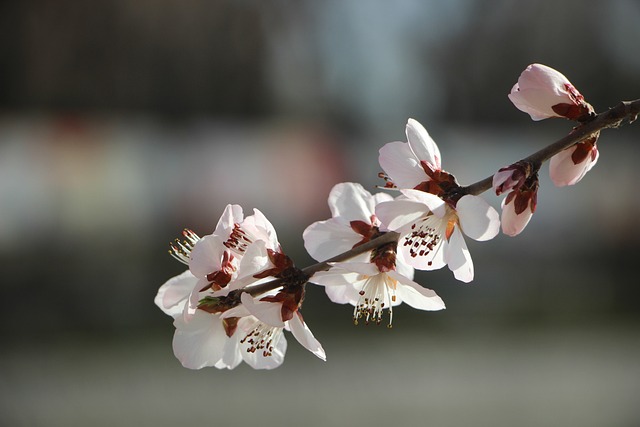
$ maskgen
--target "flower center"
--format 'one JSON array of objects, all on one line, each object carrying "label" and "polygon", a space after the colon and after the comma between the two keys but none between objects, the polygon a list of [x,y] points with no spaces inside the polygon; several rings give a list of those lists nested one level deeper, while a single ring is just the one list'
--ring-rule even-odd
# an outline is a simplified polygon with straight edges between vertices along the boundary
[{"label": "flower center", "polygon": [[[430,256],[433,258],[441,246],[443,233],[441,229],[442,221],[434,216],[430,212],[427,216],[412,224],[411,230],[404,238],[403,246],[409,246],[409,253],[411,257],[415,258],[419,256],[422,257]],[[432,261],[428,261],[428,265],[432,265]]]}]

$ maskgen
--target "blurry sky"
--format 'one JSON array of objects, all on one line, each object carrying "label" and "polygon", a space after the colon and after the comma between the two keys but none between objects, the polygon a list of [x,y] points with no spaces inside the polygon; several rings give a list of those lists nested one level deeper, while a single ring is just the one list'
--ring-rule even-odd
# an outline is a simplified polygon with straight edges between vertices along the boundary
[{"label": "blurry sky", "polygon": [[[640,96],[640,3],[634,0],[521,2],[505,0],[301,1],[125,0],[0,2],[0,335],[0,395],[9,425],[79,425],[92,413],[96,425],[169,425],[166,397],[149,396],[147,391],[176,385],[193,421],[209,420],[190,390],[215,395],[214,383],[221,378],[229,384],[237,377],[263,391],[268,381],[298,385],[306,364],[332,370],[313,378],[330,401],[330,389],[343,386],[344,397],[332,401],[350,415],[349,396],[369,392],[394,407],[393,416],[422,423],[420,392],[432,397],[434,418],[445,425],[457,408],[423,382],[410,383],[411,393],[389,373],[376,380],[384,358],[401,360],[397,378],[412,379],[411,372],[421,372],[470,409],[476,425],[606,425],[637,425],[640,415],[629,396],[638,391],[640,364],[634,363],[640,337],[639,292],[634,282],[640,240],[637,156],[638,124],[601,134],[599,163],[576,188],[553,188],[543,166],[538,211],[522,236],[469,244],[477,267],[474,285],[457,284],[447,270],[416,276],[444,297],[448,310],[433,314],[399,310],[393,331],[352,327],[349,308],[330,305],[320,289],[311,289],[303,312],[329,354],[328,368],[292,346],[282,374],[190,372],[181,368],[169,349],[173,326],[151,301],[161,283],[184,269],[167,254],[167,245],[186,226],[203,235],[211,232],[226,203],[241,203],[247,212],[258,207],[276,225],[283,247],[301,267],[311,262],[303,249],[301,233],[309,223],[329,217],[326,197],[335,183],[357,180],[373,191],[378,179],[377,151],[385,142],[404,139],[404,125],[410,116],[422,121],[441,148],[444,167],[467,185],[567,134],[572,125],[564,120],[534,123],[505,97],[526,65],[537,61],[561,70],[598,111]],[[134,402],[121,420],[97,403],[102,400],[123,406],[122,392]],[[336,424],[340,418],[327,415],[300,400],[297,407],[320,414],[316,425]],[[154,382],[149,366],[171,370],[166,385]],[[374,370],[362,385],[352,372],[362,363]],[[429,340],[442,344],[431,354],[440,374],[428,370]],[[389,417],[355,417],[350,424],[387,422]],[[81,414],[65,409],[79,398],[91,409]],[[376,413],[377,406],[359,398],[352,403],[367,413]],[[496,375],[475,375],[465,370],[475,362]],[[531,418],[538,406],[551,412],[548,418]],[[56,390],[63,390],[58,404],[44,404]],[[136,378],[138,392],[132,392],[126,377]],[[501,200],[487,193],[487,200],[498,208]],[[604,399],[609,413],[592,406]],[[101,382],[103,370],[117,385]],[[573,419],[583,405],[594,409]],[[261,397],[252,395],[246,401],[260,405]],[[606,351],[590,343],[606,340]],[[517,375],[502,372],[502,361]],[[41,402],[38,410],[30,410],[31,401]],[[350,352],[369,361],[353,360]]]}]

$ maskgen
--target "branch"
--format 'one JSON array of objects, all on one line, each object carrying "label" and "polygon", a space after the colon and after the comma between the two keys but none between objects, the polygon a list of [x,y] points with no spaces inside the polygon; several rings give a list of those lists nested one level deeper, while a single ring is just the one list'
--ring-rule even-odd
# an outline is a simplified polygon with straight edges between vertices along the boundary
[{"label": "branch", "polygon": [[[575,128],[570,134],[520,161],[536,164],[540,164],[548,160],[556,154],[586,139],[596,132],[609,128],[616,128],[622,125],[626,118],[629,124],[635,121],[640,112],[640,99],[632,101],[624,101],[606,111],[599,114],[592,120]],[[493,174],[489,177],[463,188],[463,193],[466,194],[478,195],[492,188]]]},{"label": "branch", "polygon": [[[525,158],[520,161],[536,164],[540,164],[548,160],[554,155],[586,139],[594,133],[609,128],[617,128],[623,124],[626,119],[628,124],[634,122],[640,113],[640,99],[632,101],[624,101],[608,110],[597,115],[591,120],[575,128],[570,134]],[[319,263],[307,267],[301,270],[309,278],[317,272],[330,269],[330,263],[344,261],[388,243],[399,240],[399,232],[387,232],[382,235],[366,243]],[[493,175],[465,187],[461,188],[463,194],[478,195],[492,188]],[[259,295],[282,286],[283,279],[275,279],[244,290],[254,296]]]},{"label": "branch", "polygon": [[[306,275],[310,278],[317,272],[327,270],[331,267],[330,263],[340,262],[345,261],[365,252],[372,250],[385,244],[397,241],[399,237],[399,233],[389,231],[370,241],[355,247],[347,251],[322,262],[314,264],[302,269],[302,273]],[[283,279],[276,279],[245,289],[253,296],[257,296],[277,288],[282,285]]]}]

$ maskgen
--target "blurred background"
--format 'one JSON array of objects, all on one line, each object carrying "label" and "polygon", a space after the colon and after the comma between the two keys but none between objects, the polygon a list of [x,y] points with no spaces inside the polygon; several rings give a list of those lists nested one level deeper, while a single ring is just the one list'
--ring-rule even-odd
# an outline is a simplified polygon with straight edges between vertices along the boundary
[{"label": "blurred background", "polygon": [[[417,281],[441,294],[448,306],[444,312],[426,313],[400,307],[394,314],[394,328],[353,326],[350,307],[329,304],[322,289],[309,288],[304,317],[327,352],[328,362],[321,362],[291,339],[285,364],[273,372],[256,372],[243,365],[232,371],[183,369],[171,353],[172,323],[152,302],[159,285],[185,268],[167,254],[168,244],[187,226],[202,236],[212,231],[226,203],[259,208],[275,225],[284,249],[300,267],[311,264],[301,237],[306,225],[330,217],[326,199],[333,184],[355,180],[373,191],[378,183],[377,150],[386,142],[403,139],[406,119],[413,116],[425,125],[443,153],[443,167],[467,185],[567,134],[572,124],[561,119],[535,123],[511,105],[506,95],[528,63],[541,62],[562,71],[598,111],[640,96],[640,2],[633,0],[591,1],[427,0],[377,1],[125,0],[0,2],[0,415],[5,426],[164,426],[220,423],[226,425],[385,425],[399,423],[440,426],[635,426],[640,424],[640,291],[637,286],[640,202],[637,194],[640,124],[602,132],[598,165],[574,188],[554,188],[543,166],[537,213],[522,236],[469,244],[477,271],[473,284],[456,283],[449,270],[417,275]],[[487,192],[486,199],[499,209],[500,199]]]}]

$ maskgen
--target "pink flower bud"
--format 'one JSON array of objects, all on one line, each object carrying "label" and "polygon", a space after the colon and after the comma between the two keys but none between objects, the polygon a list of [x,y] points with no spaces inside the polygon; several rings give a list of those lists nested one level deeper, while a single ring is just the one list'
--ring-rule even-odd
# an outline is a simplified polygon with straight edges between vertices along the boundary
[{"label": "pink flower bud", "polygon": [[573,185],[580,181],[586,174],[596,163],[599,157],[599,153],[596,144],[600,132],[588,139],[578,143],[571,147],[553,156],[550,160],[549,169],[550,173],[550,177],[556,186],[560,187],[569,185]]},{"label": "pink flower bud", "polygon": [[571,120],[584,121],[595,113],[593,108],[563,74],[547,66],[539,64],[530,64],[522,73],[508,96],[515,106],[522,111],[528,113],[534,121],[555,117],[564,117]]},{"label": "pink flower bud", "polygon": [[531,166],[527,163],[522,162],[518,162],[509,166],[501,168],[493,177],[493,181],[492,186],[497,196],[505,192],[521,187],[530,174],[531,170]]},{"label": "pink flower bud", "polygon": [[501,227],[504,234],[512,237],[521,233],[527,225],[536,209],[537,204],[538,178],[537,173],[530,176],[520,187],[509,193],[502,203]]}]

